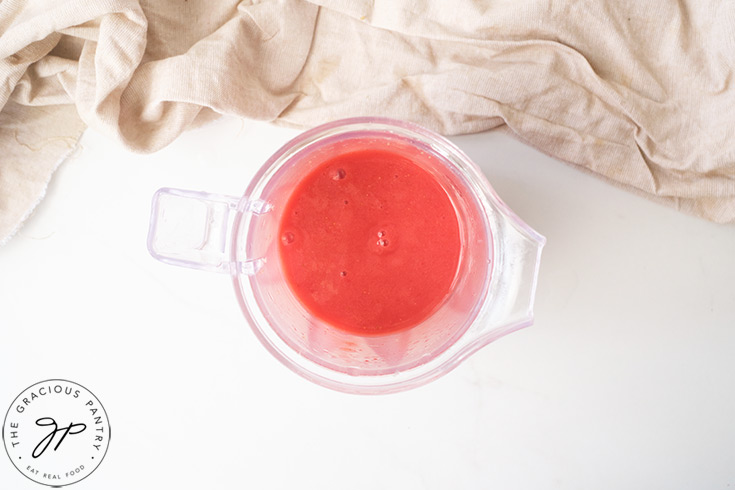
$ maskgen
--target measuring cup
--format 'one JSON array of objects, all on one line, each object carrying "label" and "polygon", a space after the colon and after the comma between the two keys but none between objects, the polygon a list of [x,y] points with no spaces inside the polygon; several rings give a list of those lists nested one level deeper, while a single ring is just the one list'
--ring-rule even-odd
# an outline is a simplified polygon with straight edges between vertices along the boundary
[{"label": "measuring cup", "polygon": [[[476,165],[450,141],[430,131],[410,123],[381,118],[352,118],[329,123],[304,132],[277,151],[259,170],[241,198],[165,187],[153,196],[148,242],[150,255],[164,263],[227,274],[231,278],[239,304],[256,337],[281,362],[296,373],[322,386],[350,393],[390,393],[416,387],[449,372],[472,353],[496,339],[533,323],[533,306],[540,256],[546,239],[527,225],[501,201]],[[288,200],[297,183],[328,156],[367,147],[428,154],[423,164],[448,195],[457,214],[461,247],[456,275],[449,294],[428,318],[412,328],[383,334],[362,335],[335,327],[310,313],[289,288],[278,251],[279,224]]]}]

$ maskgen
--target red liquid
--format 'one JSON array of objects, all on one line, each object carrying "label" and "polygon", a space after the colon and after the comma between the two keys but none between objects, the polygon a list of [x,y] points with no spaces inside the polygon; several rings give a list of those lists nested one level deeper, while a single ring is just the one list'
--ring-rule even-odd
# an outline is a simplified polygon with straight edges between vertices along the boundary
[{"label": "red liquid", "polygon": [[457,215],[447,194],[434,177],[420,166],[422,161],[433,158],[416,150],[409,153],[375,149],[361,149],[328,157],[302,179],[289,198],[280,225],[279,253],[287,282],[298,299],[310,313],[335,327],[360,335],[388,333],[415,326],[435,311],[449,293],[456,274],[461,248]]}]

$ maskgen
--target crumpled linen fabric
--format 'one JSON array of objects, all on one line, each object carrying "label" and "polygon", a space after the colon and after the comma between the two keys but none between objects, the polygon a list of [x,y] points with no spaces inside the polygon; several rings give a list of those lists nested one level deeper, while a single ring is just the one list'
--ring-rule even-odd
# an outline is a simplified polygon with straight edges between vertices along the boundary
[{"label": "crumpled linen fabric", "polygon": [[343,117],[367,115],[406,119],[450,135],[501,127],[546,153],[683,210],[717,222],[735,222],[735,2],[716,0],[679,0],[675,2],[529,0],[524,2],[505,0],[282,0],[278,1],[142,0],[1,0],[0,11],[0,242],[7,239],[38,203],[53,172],[88,125],[136,151],[151,152],[166,146],[186,129],[224,113],[305,128]]}]

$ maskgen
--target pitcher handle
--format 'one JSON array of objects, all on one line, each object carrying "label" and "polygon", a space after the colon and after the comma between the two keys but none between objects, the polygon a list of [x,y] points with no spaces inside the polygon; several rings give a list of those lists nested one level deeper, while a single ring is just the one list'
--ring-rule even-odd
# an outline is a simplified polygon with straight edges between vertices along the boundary
[{"label": "pitcher handle", "polygon": [[153,195],[147,245],[150,254],[156,259],[167,264],[214,272],[254,274],[264,265],[264,258],[257,258],[236,262],[231,259],[231,232],[236,219],[243,212],[262,214],[268,212],[272,206],[264,201],[188,190],[169,188],[161,188]]}]

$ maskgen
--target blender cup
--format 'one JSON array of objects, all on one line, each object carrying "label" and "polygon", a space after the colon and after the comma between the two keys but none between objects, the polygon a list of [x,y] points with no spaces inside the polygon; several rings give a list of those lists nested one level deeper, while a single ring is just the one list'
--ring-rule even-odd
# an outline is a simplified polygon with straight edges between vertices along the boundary
[{"label": "blender cup", "polygon": [[[255,335],[272,354],[294,372],[325,387],[352,393],[391,393],[419,386],[447,373],[475,351],[502,336],[533,323],[533,304],[540,258],[545,239],[514,214],[496,194],[475,164],[448,140],[421,127],[404,122],[380,118],[352,118],[323,125],[307,131],[286,144],[263,165],[240,198],[164,187],[154,194],[147,247],[154,258],[169,264],[229,274],[242,310]],[[412,328],[381,334],[361,334],[340,329],[315,316],[299,300],[286,281],[278,250],[279,226],[287,202],[298,182],[324,160],[324,156],[362,148],[389,148],[393,151],[418,151],[431,156],[424,168],[444,188],[457,215],[461,245],[457,272],[449,294],[428,318]]]}]

